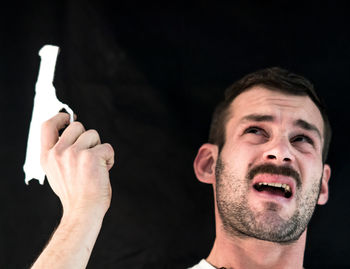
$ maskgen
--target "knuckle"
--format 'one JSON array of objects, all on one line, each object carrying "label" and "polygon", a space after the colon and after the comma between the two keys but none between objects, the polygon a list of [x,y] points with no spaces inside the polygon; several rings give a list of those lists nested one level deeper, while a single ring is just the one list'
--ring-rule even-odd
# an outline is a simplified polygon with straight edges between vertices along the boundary
[{"label": "knuckle", "polygon": [[99,136],[100,137],[98,132],[94,129],[91,129],[86,132],[90,133],[88,134],[94,137],[97,137],[99,140]]},{"label": "knuckle", "polygon": [[61,149],[60,145],[58,145],[56,144],[49,152],[49,156],[51,156],[55,159],[59,159],[61,158],[63,154],[63,150]]},{"label": "knuckle", "polygon": [[91,151],[87,150],[83,150],[80,154],[80,156],[83,161],[83,162],[88,163],[90,163],[94,161],[95,157],[93,153]]},{"label": "knuckle", "polygon": [[69,147],[68,152],[69,150],[70,154],[74,154],[75,156],[79,151],[79,147],[75,144],[73,144]]},{"label": "knuckle", "polygon": [[85,131],[85,127],[84,126],[81,122],[75,121],[71,123],[71,128],[73,128],[79,130],[83,132]]},{"label": "knuckle", "polygon": [[72,145],[68,148],[67,149],[65,153],[65,157],[66,155],[69,160],[77,159],[79,157],[81,149],[78,149],[80,148],[76,145],[74,144]]},{"label": "knuckle", "polygon": [[113,155],[114,155],[114,150],[112,146],[110,145],[112,144],[106,143],[103,144],[104,148],[108,154]]}]

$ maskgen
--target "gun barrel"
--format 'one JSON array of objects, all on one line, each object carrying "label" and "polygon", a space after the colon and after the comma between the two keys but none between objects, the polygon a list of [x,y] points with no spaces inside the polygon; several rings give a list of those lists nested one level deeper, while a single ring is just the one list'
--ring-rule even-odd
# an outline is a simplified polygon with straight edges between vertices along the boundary
[{"label": "gun barrel", "polygon": [[51,45],[45,45],[39,52],[39,54],[41,58],[39,73],[37,82],[44,84],[46,84],[51,85],[53,82],[55,70],[56,62],[59,50],[59,47]]}]

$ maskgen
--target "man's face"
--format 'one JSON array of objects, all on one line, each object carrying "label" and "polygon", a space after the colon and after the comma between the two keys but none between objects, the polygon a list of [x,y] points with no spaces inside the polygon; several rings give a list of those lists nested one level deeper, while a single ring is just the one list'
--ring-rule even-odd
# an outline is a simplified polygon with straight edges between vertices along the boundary
[{"label": "man's face", "polygon": [[227,233],[252,237],[275,242],[290,242],[298,239],[307,226],[319,197],[323,172],[322,154],[323,140],[323,121],[319,110],[309,97],[288,95],[256,86],[238,96],[231,105],[229,119],[226,126],[226,142],[218,158],[216,168],[216,199],[220,218]]}]

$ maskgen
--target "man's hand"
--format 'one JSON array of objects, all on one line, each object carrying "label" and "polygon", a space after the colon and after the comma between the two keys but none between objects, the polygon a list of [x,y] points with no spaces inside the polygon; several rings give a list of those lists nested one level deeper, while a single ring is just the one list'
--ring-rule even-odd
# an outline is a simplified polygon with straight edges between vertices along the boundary
[{"label": "man's hand", "polygon": [[[101,144],[98,133],[93,130],[86,131],[82,124],[78,122],[69,123],[69,114],[60,113],[44,123],[42,127],[42,134],[41,139],[42,143],[41,162],[51,187],[60,199],[63,206],[63,215],[60,223],[51,240],[33,266],[32,269],[61,268],[85,268],[87,264],[101,227],[103,218],[110,204],[111,196],[111,188],[109,178],[109,172],[114,162],[114,152],[110,144]],[[60,137],[58,131],[68,125]]]},{"label": "man's hand", "polygon": [[[114,152],[112,147],[108,144],[101,144],[99,134],[94,130],[90,130],[86,131],[83,125],[78,122],[69,123],[69,115],[65,113],[60,113],[44,123],[42,127],[42,142],[41,163],[47,176],[50,185],[53,190],[60,199],[64,210],[64,215],[69,214],[87,212],[105,214],[110,204],[111,196],[111,188],[109,178],[109,171],[113,165],[114,161]],[[68,126],[59,138],[59,130],[65,127],[67,124]]]}]

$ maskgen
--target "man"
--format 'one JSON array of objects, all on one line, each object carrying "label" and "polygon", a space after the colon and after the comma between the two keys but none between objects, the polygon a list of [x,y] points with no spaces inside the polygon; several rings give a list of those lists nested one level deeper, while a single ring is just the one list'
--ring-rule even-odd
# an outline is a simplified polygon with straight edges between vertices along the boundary
[{"label": "man", "polygon": [[246,76],[227,90],[225,100],[217,109],[214,115],[210,133],[210,144],[204,144],[199,150],[194,163],[195,172],[199,180],[213,185],[215,201],[216,239],[209,257],[195,268],[302,268],[307,225],[317,204],[326,204],[328,197],[328,181],[330,177],[330,167],[325,163],[331,136],[331,130],[326,113],[310,82],[303,78],[278,68],[262,70]]},{"label": "man", "polygon": [[[217,108],[214,114],[208,143],[201,146],[194,162],[194,168],[197,178],[202,182],[212,184],[214,193],[216,230],[216,238],[212,249],[208,257],[193,268],[294,268],[302,268],[307,226],[317,204],[325,204],[328,199],[328,181],[330,177],[330,167],[325,163],[331,135],[330,127],[324,107],[315,93],[312,84],[302,77],[278,68],[269,68],[250,74],[235,83],[227,90],[225,99]],[[42,134],[42,163],[50,184],[56,194],[60,197],[64,210],[61,222],[50,242],[32,268],[85,268],[101,226],[104,215],[109,206],[111,194],[108,173],[113,164],[113,149],[107,144],[102,145],[96,131],[85,131],[84,127],[77,122],[70,124],[59,139],[58,131],[70,122],[67,114],[59,114],[44,124]]]}]

